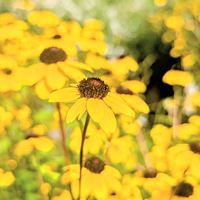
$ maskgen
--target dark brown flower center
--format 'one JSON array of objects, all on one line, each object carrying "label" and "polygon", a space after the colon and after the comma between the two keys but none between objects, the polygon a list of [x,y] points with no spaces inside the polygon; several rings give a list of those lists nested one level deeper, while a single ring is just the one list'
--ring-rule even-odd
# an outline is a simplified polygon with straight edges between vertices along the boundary
[{"label": "dark brown flower center", "polygon": [[57,34],[52,37],[54,39],[60,39],[61,37],[61,35]]},{"label": "dark brown flower center", "polygon": [[12,74],[12,70],[8,68],[5,68],[2,70],[4,74],[8,75]]},{"label": "dark brown flower center", "polygon": [[101,99],[105,97],[108,93],[109,92],[109,88],[107,84],[103,83],[105,82],[98,78],[88,78],[81,81],[80,82],[78,86],[79,91],[82,97],[91,98],[97,98]]},{"label": "dark brown flower center", "polygon": [[66,55],[65,51],[60,48],[54,47],[50,47],[45,49],[44,49],[40,56],[40,61],[46,64],[51,64],[56,63],[61,61],[65,61],[67,59],[67,55]]},{"label": "dark brown flower center", "polygon": [[195,153],[200,154],[200,142],[194,142],[196,143],[191,143],[190,146],[191,151],[193,151]]},{"label": "dark brown flower center", "polygon": [[102,160],[97,157],[94,156],[86,160],[84,167],[91,171],[91,172],[96,173],[101,173],[104,169],[105,164]]},{"label": "dark brown flower center", "polygon": [[174,194],[177,196],[184,197],[188,197],[192,195],[193,193],[193,186],[191,184],[183,182],[180,183],[180,184],[173,188],[174,190]]},{"label": "dark brown flower center", "polygon": [[124,94],[133,95],[133,92],[127,88],[122,86],[118,86],[120,87],[117,87],[116,92],[120,94]]},{"label": "dark brown flower center", "polygon": [[40,137],[40,136],[33,132],[29,132],[29,134],[28,132],[25,138],[25,139],[36,138]]},{"label": "dark brown flower center", "polygon": [[144,175],[143,173],[144,178],[155,178],[157,176],[157,172],[153,169],[148,170],[144,171]]}]

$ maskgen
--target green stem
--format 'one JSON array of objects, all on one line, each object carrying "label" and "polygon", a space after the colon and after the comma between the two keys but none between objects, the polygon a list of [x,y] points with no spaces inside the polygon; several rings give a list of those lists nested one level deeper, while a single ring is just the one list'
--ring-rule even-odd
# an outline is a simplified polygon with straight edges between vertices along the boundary
[{"label": "green stem", "polygon": [[90,118],[89,114],[87,114],[87,115],[84,127],[82,134],[81,144],[80,151],[80,158],[79,162],[80,164],[79,179],[79,191],[78,200],[82,199],[81,198],[81,188],[82,176],[83,160],[83,152],[84,144],[86,136],[86,134]]}]

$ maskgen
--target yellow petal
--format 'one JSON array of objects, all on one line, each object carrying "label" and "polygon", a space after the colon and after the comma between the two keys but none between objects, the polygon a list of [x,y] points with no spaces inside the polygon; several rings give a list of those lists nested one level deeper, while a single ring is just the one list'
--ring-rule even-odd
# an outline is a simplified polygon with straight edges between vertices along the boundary
[{"label": "yellow petal", "polygon": [[73,121],[81,114],[86,111],[86,98],[81,98],[77,100],[72,106],[69,110],[67,114],[67,123],[69,123]]},{"label": "yellow petal", "polygon": [[80,97],[80,95],[77,89],[78,88],[70,87],[68,88],[64,88],[56,91],[50,94],[49,102],[71,102]]},{"label": "yellow petal", "polygon": [[41,81],[40,82],[36,84],[35,89],[36,94],[42,99],[48,99],[50,94],[50,90],[49,92],[48,88],[45,83],[44,81],[45,80]]},{"label": "yellow petal", "polygon": [[59,66],[61,70],[65,75],[74,80],[77,82],[78,82],[83,79],[87,77],[78,69],[71,67],[64,63],[60,63]]},{"label": "yellow petal", "polygon": [[61,74],[61,71],[60,73],[55,65],[53,66],[48,68],[46,76],[45,76],[47,83],[51,88],[53,90],[59,89],[63,87],[67,79],[68,78],[63,77],[65,76]]},{"label": "yellow petal", "polygon": [[120,95],[110,92],[109,92],[105,98],[103,99],[106,104],[111,107],[113,111],[117,113],[121,113],[134,117],[135,115],[134,111],[132,110],[120,96]]},{"label": "yellow petal", "polygon": [[95,99],[91,98],[92,99],[88,99],[87,104],[87,108],[88,112],[91,117],[95,122],[99,123],[99,124],[105,132],[114,132],[116,128],[116,119],[112,111],[103,101],[99,99]]},{"label": "yellow petal", "polygon": [[83,63],[82,63],[75,61],[67,61],[67,64],[72,66],[73,67],[80,69],[85,70],[92,72],[93,71],[91,67]]},{"label": "yellow petal", "polygon": [[20,69],[18,70],[16,75],[18,80],[23,84],[28,85],[32,85],[36,83],[41,80],[44,76],[46,72],[46,68],[45,64],[37,63],[39,64],[35,64],[27,68]]},{"label": "yellow petal", "polygon": [[170,70],[166,72],[163,77],[163,82],[168,84],[171,85],[178,85],[183,86],[183,87],[188,85],[192,83],[193,79],[193,77],[191,73],[186,71],[176,70]]},{"label": "yellow petal", "polygon": [[144,100],[140,97],[136,95],[122,95],[122,97],[127,103],[129,105],[137,112],[141,112],[146,114],[150,113],[148,112],[150,111],[148,106]]}]

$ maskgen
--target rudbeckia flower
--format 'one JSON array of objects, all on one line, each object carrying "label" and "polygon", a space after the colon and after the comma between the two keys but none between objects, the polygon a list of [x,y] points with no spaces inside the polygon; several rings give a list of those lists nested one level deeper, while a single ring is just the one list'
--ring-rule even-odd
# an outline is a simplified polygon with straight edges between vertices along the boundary
[{"label": "rudbeckia flower", "polygon": [[[82,170],[82,186],[81,195],[84,200],[84,197],[92,196],[98,199],[107,199],[106,197],[113,192],[117,192],[120,191],[121,187],[120,181],[121,176],[118,170],[110,166],[105,164],[102,160],[97,157],[91,157],[87,159],[86,160],[84,166]],[[61,181],[64,185],[65,184],[71,183],[72,189],[74,196],[77,196],[78,192],[79,166],[80,165],[68,165],[66,168],[66,173],[62,176]]]},{"label": "rudbeckia flower", "polygon": [[[84,149],[84,155],[91,154],[95,155],[96,154],[97,154],[102,150],[104,145],[106,141],[106,137],[105,132],[102,131],[102,129],[98,129],[93,125],[95,124],[90,123],[87,130],[85,142]],[[81,129],[78,127],[72,131],[69,141],[70,140],[69,144],[71,151],[72,151],[77,154],[79,154],[81,144],[81,140],[82,134]]]},{"label": "rudbeckia flower", "polygon": [[0,183],[0,187],[7,187],[13,184],[15,180],[15,177],[12,172],[8,171],[6,172],[2,171],[4,170],[0,168],[0,181],[1,179]]},{"label": "rudbeckia flower", "polygon": [[18,68],[16,61],[13,59],[11,57],[0,54],[0,92],[16,91],[20,89],[21,87],[21,85],[19,81],[17,76]]},{"label": "rudbeckia flower", "polygon": [[138,70],[139,66],[135,59],[130,56],[124,55],[118,57],[117,58],[112,60],[111,62],[111,66],[110,70],[111,70],[113,75],[119,78],[117,79],[119,80],[124,80],[126,76],[127,76],[130,71],[134,72]]},{"label": "rudbeckia flower", "polygon": [[69,79],[76,81],[80,81],[81,79],[85,78],[85,76],[81,70],[84,70],[91,71],[90,67],[82,63],[73,60],[69,60],[67,59],[67,55],[63,49],[56,47],[50,47],[45,49],[44,49],[40,55],[40,62],[32,65],[26,68],[21,69],[18,75],[23,83],[23,84],[27,85],[31,85],[36,84],[36,92],[39,97],[43,99],[46,99],[52,90],[54,90],[62,88]]},{"label": "rudbeckia flower", "polygon": [[54,146],[54,142],[52,140],[45,136],[40,136],[30,133],[32,134],[27,135],[26,138],[26,139],[20,141],[16,146],[14,151],[16,156],[21,157],[30,154],[34,149],[39,150],[41,152],[45,153],[50,151]]},{"label": "rudbeckia flower", "polygon": [[17,19],[13,14],[7,13],[2,13],[4,14],[0,14],[0,41],[2,42],[9,41],[14,39],[18,39],[22,37],[23,37],[25,31],[27,31],[28,27],[27,23],[24,21]]},{"label": "rudbeckia flower", "polygon": [[84,26],[81,33],[80,44],[80,46],[81,50],[86,51],[92,52],[93,53],[97,53],[101,55],[103,55],[106,53],[107,49],[106,43],[105,43],[104,39],[104,35],[102,31],[103,27],[103,23],[99,20],[91,19],[92,20],[87,20],[84,24]]},{"label": "rudbeckia flower", "polygon": [[127,115],[134,116],[134,112],[132,110],[124,101],[119,95],[114,93],[109,90],[109,86],[100,79],[91,77],[80,81],[78,85],[74,87],[70,87],[61,89],[52,93],[49,100],[51,102],[67,102],[65,103],[75,102],[69,110],[67,114],[67,123],[73,122],[76,118],[80,119],[85,112],[87,111],[91,118],[101,126],[105,132],[114,132],[116,128],[116,119],[114,113],[122,113]]}]

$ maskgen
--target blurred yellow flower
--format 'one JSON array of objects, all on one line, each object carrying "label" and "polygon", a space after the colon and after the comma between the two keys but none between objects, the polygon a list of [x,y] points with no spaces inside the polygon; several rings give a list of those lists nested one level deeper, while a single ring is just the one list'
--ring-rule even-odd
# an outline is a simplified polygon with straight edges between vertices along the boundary
[{"label": "blurred yellow flower", "polygon": [[[82,173],[82,186],[81,195],[83,198],[91,195],[98,199],[106,199],[109,194],[113,192],[117,192],[120,191],[121,187],[120,181],[121,176],[118,170],[110,166],[105,164],[103,161],[96,157],[89,157],[85,162]],[[64,175],[62,176],[61,181],[64,184],[71,183],[72,189],[72,191],[75,197],[77,197],[78,193],[79,165],[69,165],[66,167],[66,171]]]},{"label": "blurred yellow flower", "polygon": [[191,95],[190,97],[192,105],[195,107],[200,107],[200,91],[198,91],[192,94]]},{"label": "blurred yellow flower", "polygon": [[49,195],[47,194],[49,193],[51,189],[51,185],[49,183],[45,182],[43,182],[40,186],[40,191],[43,195],[47,196],[45,195]]},{"label": "blurred yellow flower", "polygon": [[0,181],[1,179],[0,183],[0,187],[7,187],[13,184],[15,180],[15,177],[12,172],[8,171],[9,172],[4,172],[4,170],[0,168]]},{"label": "blurred yellow flower", "polygon": [[55,13],[49,10],[36,10],[31,12],[30,12],[28,16],[28,20],[31,24],[36,25],[40,27],[44,27],[44,28],[58,25],[60,21],[59,17],[55,15]]},{"label": "blurred yellow flower", "polygon": [[54,200],[72,200],[70,193],[68,190],[63,190],[60,195],[55,196],[51,199]]}]

